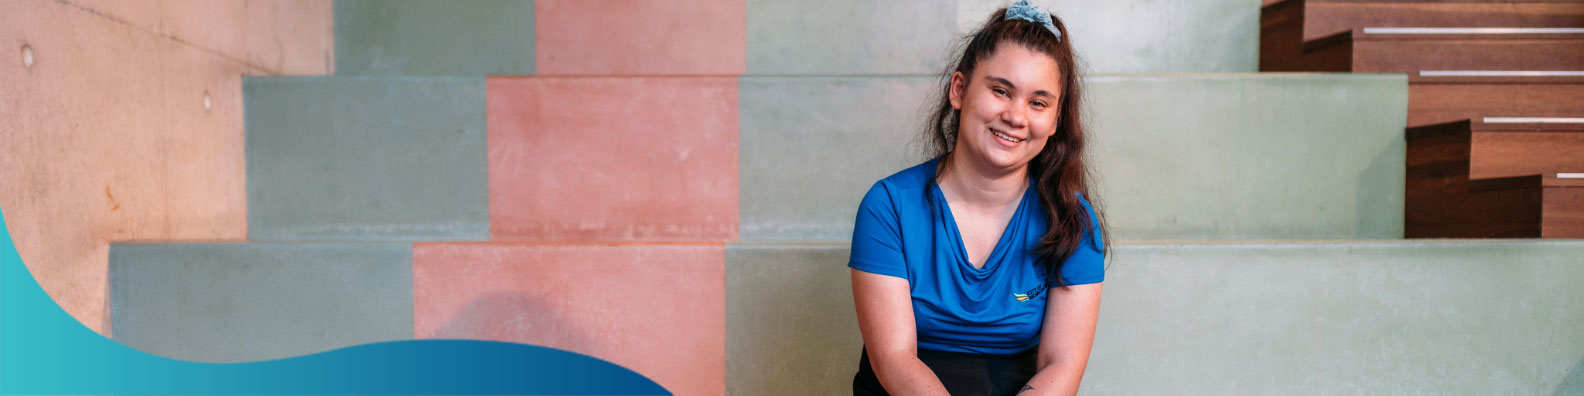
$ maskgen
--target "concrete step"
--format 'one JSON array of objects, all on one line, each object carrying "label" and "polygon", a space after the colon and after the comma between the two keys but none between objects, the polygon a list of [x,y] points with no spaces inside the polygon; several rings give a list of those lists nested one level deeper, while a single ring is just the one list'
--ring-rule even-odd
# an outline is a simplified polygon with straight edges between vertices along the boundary
[{"label": "concrete step", "polygon": [[[1081,393],[1110,394],[1474,393],[1557,394],[1584,383],[1584,314],[1584,287],[1583,241],[1253,241],[1247,242],[1121,243],[1112,250],[1096,339]],[[727,389],[732,394],[839,394],[849,391],[861,347],[851,296],[846,244],[742,244],[727,244]]]},{"label": "concrete step", "polygon": [[[1115,237],[1127,239],[1352,238],[1398,238],[1402,237],[1403,151],[1402,131],[1406,110],[1406,80],[1403,76],[1343,75],[1232,74],[1226,75],[1100,75],[1087,78],[1088,125],[1098,190]],[[743,77],[740,84],[741,241],[849,241],[856,203],[875,181],[926,159],[915,153],[923,100],[935,89],[932,77]]]},{"label": "concrete step", "polygon": [[[1037,0],[1032,3],[1043,5],[1066,23],[1076,51],[1087,66],[1086,73],[1244,73],[1257,71],[1259,55],[1260,3],[1254,0],[1202,0],[1189,2],[1137,1]],[[985,21],[993,11],[1012,2],[996,0],[957,0],[958,35],[964,35]]]},{"label": "concrete step", "polygon": [[724,253],[721,243],[660,244],[420,243],[414,246],[413,260],[415,329],[416,338],[455,338],[495,340],[546,346],[597,357],[636,371],[678,395],[722,395],[725,379]]},{"label": "concrete step", "polygon": [[[790,2],[766,0],[749,0],[747,10],[747,75],[933,75],[943,70],[953,41],[977,28],[993,11],[1009,2],[990,0],[935,0],[908,2],[819,0]],[[1253,72],[1257,66],[1258,4],[1250,0],[1208,0],[1191,3],[1121,1],[1035,0],[1063,19],[1089,73],[1189,72]]]},{"label": "concrete step", "polygon": [[115,243],[110,246],[108,278],[111,332],[115,340],[139,350],[171,358],[209,362],[233,362],[283,358],[360,344],[413,338],[413,293],[412,248],[409,243]]},{"label": "concrete step", "polygon": [[736,239],[738,204],[738,113],[737,80],[732,77],[558,77],[494,76],[488,82],[489,207],[491,240],[599,240],[722,241]]},{"label": "concrete step", "polygon": [[430,77],[295,77],[244,79],[249,240],[451,240],[488,238],[489,223],[485,129],[484,78]]},{"label": "concrete step", "polygon": [[1584,117],[1584,70],[1564,71],[1519,71],[1425,70],[1410,75],[1409,98],[1410,108],[1408,125],[1412,127],[1494,116],[1505,117]]},{"label": "concrete step", "polygon": [[114,243],[110,255],[112,326],[116,339],[138,349],[168,357],[201,361],[230,362],[288,357],[359,344],[400,339],[481,339],[545,346],[593,356],[634,370],[678,394],[721,395],[724,387],[724,253],[721,243],[658,244],[654,243],[336,243]]},{"label": "concrete step", "polygon": [[648,0],[499,0],[470,1],[453,4],[419,0],[363,1],[336,1],[337,75],[447,75],[478,76],[498,74],[609,75],[719,75],[742,74],[745,62],[745,3],[741,1],[715,2]]},{"label": "concrete step", "polygon": [[444,75],[531,74],[535,72],[535,5],[533,1],[517,0],[477,0],[462,2],[436,2],[421,0],[336,0],[334,8],[335,70],[336,75]]},{"label": "concrete step", "polygon": [[[491,0],[441,5],[423,1],[348,0],[335,2],[336,73],[340,75],[456,75],[515,74],[591,75],[809,75],[938,74],[954,39],[980,24],[1003,0],[934,0],[910,2],[821,0],[792,2],[759,0],[720,2],[679,2],[659,0]],[[1191,4],[1124,1],[1047,0],[1038,2],[1063,18],[1093,73],[1174,72],[1253,72],[1257,64],[1259,6],[1254,0],[1212,0]]]}]

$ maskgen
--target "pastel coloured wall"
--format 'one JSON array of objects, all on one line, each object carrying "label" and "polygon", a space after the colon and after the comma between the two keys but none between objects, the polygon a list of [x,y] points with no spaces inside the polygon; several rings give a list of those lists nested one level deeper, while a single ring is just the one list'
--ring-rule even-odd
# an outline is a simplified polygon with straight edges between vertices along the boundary
[{"label": "pastel coloured wall", "polygon": [[242,75],[321,74],[333,71],[330,1],[67,1],[21,0],[0,3],[0,59],[0,200],[21,257],[44,289],[69,313],[90,328],[106,333],[107,263],[109,243],[128,240],[245,240],[247,208],[244,193]]},{"label": "pastel coloured wall", "polygon": [[[246,51],[220,57],[242,66],[214,76],[214,87],[185,82],[205,69],[130,62],[162,80],[111,80],[112,62],[92,69],[97,79],[32,87],[27,77],[4,79],[2,115],[55,128],[0,140],[4,154],[39,148],[61,160],[0,158],[6,180],[28,185],[1,197],[22,245],[79,249],[35,250],[76,261],[108,254],[112,278],[81,278],[77,284],[107,284],[117,340],[154,353],[211,361],[252,360],[403,338],[475,338],[549,345],[615,362],[654,379],[677,394],[838,394],[847,392],[860,348],[845,259],[855,201],[875,180],[922,160],[917,131],[954,40],[1001,3],[990,1],[551,0],[446,2],[340,0],[334,3],[335,76],[233,78],[257,64]],[[1253,74],[1258,4],[1253,0],[1083,2],[1039,1],[1062,14],[1087,62],[1093,163],[1116,242],[1101,325],[1084,393],[1318,393],[1384,389],[1393,392],[1564,393],[1574,389],[1583,348],[1571,327],[1580,298],[1576,242],[1401,242],[1402,140],[1407,85],[1400,75]],[[103,7],[101,34],[156,31],[131,49],[106,45],[112,60],[137,60],[164,41],[231,43],[225,37],[191,38],[159,15],[230,15],[225,6],[169,3],[175,11],[110,3],[40,3],[0,17],[23,21]],[[193,116],[192,88],[235,91],[233,102],[211,97],[211,116]],[[118,103],[157,90],[158,119],[144,120]],[[55,110],[93,126],[132,125],[130,135],[76,133]],[[49,73],[50,52],[41,51],[32,69],[9,62],[6,76]],[[68,87],[79,104],[25,99],[53,87]],[[85,241],[132,241],[94,252]],[[83,277],[73,269],[39,277]],[[295,37],[298,31],[238,37]],[[204,134],[209,121],[228,133]]]}]

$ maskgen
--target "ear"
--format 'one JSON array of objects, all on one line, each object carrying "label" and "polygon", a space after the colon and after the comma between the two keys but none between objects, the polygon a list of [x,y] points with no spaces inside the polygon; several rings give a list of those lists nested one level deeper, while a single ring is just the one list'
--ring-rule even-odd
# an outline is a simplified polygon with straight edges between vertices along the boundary
[{"label": "ear", "polygon": [[951,77],[948,95],[949,101],[952,107],[957,110],[963,109],[963,97],[966,90],[967,79],[962,72],[954,72]]}]

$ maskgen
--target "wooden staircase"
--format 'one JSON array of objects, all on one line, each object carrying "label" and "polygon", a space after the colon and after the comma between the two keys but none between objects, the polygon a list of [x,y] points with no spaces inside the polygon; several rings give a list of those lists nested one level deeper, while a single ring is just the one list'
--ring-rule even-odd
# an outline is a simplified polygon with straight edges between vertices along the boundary
[{"label": "wooden staircase", "polygon": [[1463,121],[1409,128],[1406,135],[1408,141],[1405,236],[1409,238],[1454,237],[1505,237],[1584,238],[1584,154],[1584,120],[1569,122],[1534,122],[1542,120],[1488,118],[1481,121]]},{"label": "wooden staircase", "polygon": [[1265,71],[1403,73],[1409,76],[1409,101],[1405,236],[1410,238],[1498,237],[1584,238],[1584,0],[1479,1],[1385,0],[1267,0],[1262,10],[1260,70]]}]

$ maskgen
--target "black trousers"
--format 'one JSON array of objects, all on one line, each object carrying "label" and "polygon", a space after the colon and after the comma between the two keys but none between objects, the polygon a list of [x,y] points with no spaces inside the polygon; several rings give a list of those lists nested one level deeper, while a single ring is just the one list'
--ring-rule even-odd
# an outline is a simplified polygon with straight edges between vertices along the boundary
[{"label": "black trousers", "polygon": [[[1013,355],[986,355],[923,350],[918,350],[918,358],[935,373],[950,394],[957,396],[996,395],[1015,395],[1035,375],[1037,346]],[[859,368],[853,382],[854,396],[888,395],[873,371],[866,350],[862,353]]]}]

